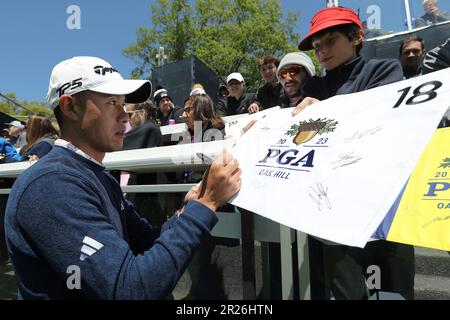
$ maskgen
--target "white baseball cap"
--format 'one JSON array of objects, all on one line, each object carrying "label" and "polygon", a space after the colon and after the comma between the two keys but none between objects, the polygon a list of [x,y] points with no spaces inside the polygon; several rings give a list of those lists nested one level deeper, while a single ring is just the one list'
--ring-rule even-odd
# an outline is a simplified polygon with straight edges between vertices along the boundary
[{"label": "white baseball cap", "polygon": [[192,89],[190,93],[190,96],[199,95],[205,95],[206,93],[206,91],[202,88],[198,87],[193,89]]},{"label": "white baseball cap", "polygon": [[236,80],[240,82],[245,82],[243,77],[241,73],[236,72],[229,74],[226,80],[227,84],[232,80]]},{"label": "white baseball cap", "polygon": [[20,121],[16,120],[13,121],[8,123],[5,123],[5,124],[10,126],[14,126],[21,129],[24,129],[25,127]]},{"label": "white baseball cap", "polygon": [[59,100],[62,95],[71,95],[88,90],[101,93],[113,95],[125,95],[125,99],[127,103],[141,103],[146,101],[151,95],[151,83],[147,80],[125,80],[109,63],[102,59],[94,57],[82,56],[78,56],[61,62],[54,67],[50,78],[47,99],[50,108],[55,109],[59,104]]}]

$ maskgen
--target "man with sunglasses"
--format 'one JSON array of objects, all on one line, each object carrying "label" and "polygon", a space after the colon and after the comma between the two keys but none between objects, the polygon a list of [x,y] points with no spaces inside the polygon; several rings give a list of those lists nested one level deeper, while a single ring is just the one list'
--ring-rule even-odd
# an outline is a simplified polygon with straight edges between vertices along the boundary
[{"label": "man with sunglasses", "polygon": [[303,52],[293,52],[285,55],[282,59],[277,69],[277,77],[282,86],[284,93],[281,98],[281,107],[284,108],[297,106],[302,100],[301,88],[305,84],[306,80],[315,75],[315,68],[311,59]]},{"label": "man with sunglasses", "polygon": [[[357,14],[350,9],[339,7],[333,7],[321,10],[312,18],[309,33],[299,44],[299,49],[303,51],[313,50],[321,65],[326,71],[326,75],[322,77],[311,77],[302,89],[302,94],[305,98],[293,111],[294,116],[309,105],[336,95],[346,94],[358,92],[399,81],[403,79],[403,72],[399,61],[394,59],[374,59],[367,62],[360,54],[364,37],[363,26]],[[380,240],[369,241],[364,249],[329,243],[323,244],[323,253],[325,276],[336,299],[363,299],[367,298],[365,279],[367,267],[371,265],[379,265],[381,272],[381,290],[399,293],[407,299],[414,299],[414,247],[407,245]]]}]

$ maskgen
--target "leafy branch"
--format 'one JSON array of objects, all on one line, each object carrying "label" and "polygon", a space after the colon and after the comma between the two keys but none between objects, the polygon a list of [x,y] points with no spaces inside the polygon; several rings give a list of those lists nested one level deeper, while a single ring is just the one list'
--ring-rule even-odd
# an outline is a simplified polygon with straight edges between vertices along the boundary
[{"label": "leafy branch", "polygon": [[335,120],[325,118],[321,119],[322,118],[315,119],[317,120],[310,119],[307,121],[300,121],[299,124],[293,124],[290,129],[286,133],[286,135],[291,136],[295,136],[298,132],[301,126],[303,126],[309,124],[317,124],[324,123],[324,125],[318,132],[318,134],[321,134],[333,132],[336,128],[336,125],[339,123]]}]

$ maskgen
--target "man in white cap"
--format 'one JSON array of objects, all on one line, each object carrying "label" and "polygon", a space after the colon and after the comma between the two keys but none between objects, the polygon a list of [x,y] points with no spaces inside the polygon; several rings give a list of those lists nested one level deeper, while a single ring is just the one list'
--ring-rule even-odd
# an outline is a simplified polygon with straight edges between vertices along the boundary
[{"label": "man in white cap", "polygon": [[[18,142],[18,138],[19,138],[22,132],[25,128],[25,127],[20,121],[16,120],[13,121],[8,123],[4,123],[9,126],[10,138],[10,142],[17,148],[19,148],[23,146],[24,145],[16,145],[16,142]],[[25,143],[26,145],[26,140]]]},{"label": "man in white cap", "polygon": [[227,82],[227,87],[229,94],[225,99],[220,99],[217,105],[217,107],[222,116],[227,116],[239,114],[248,113],[250,105],[256,101],[256,94],[246,93],[246,88],[244,79],[241,73],[235,72],[229,74],[226,80]]},{"label": "man in white cap", "polygon": [[49,105],[53,109],[61,130],[61,138],[55,142],[55,146],[49,154],[20,175],[11,191],[6,211],[5,228],[8,249],[19,284],[19,297],[30,299],[164,299],[172,290],[204,237],[218,220],[213,212],[240,189],[240,171],[236,160],[225,152],[210,167],[207,184],[201,185],[199,194],[193,193],[182,214],[175,215],[159,229],[151,227],[147,222],[139,217],[130,203],[125,200],[119,185],[102,164],[105,153],[121,149],[125,135],[125,126],[129,119],[124,109],[125,103],[140,103],[146,101],[151,93],[150,81],[138,80],[125,80],[107,61],[92,57],[74,57],[55,66],[51,75],[48,96]]}]

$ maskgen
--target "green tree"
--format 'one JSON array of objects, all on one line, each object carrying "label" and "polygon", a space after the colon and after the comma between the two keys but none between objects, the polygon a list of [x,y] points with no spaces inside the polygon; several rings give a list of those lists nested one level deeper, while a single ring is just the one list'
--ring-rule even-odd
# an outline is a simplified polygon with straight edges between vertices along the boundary
[{"label": "green tree", "polygon": [[[11,115],[15,115],[16,113],[16,111],[15,111],[17,107],[11,102],[1,97],[0,98],[0,111],[6,114]],[[7,97],[15,101],[16,98],[15,94],[11,93],[6,93],[8,94],[3,94]]]},{"label": "green tree", "polygon": [[35,101],[17,100],[15,93],[8,93],[3,95],[16,102],[16,104],[4,98],[0,97],[0,111],[13,117],[25,121],[27,120],[29,116],[34,115],[44,116],[49,118],[53,121],[55,121],[53,111],[46,107],[46,102]]},{"label": "green tree", "polygon": [[285,53],[298,50],[297,45],[300,38],[294,29],[299,16],[299,12],[289,12],[284,15],[279,0],[198,0],[192,5],[186,0],[158,0],[156,5],[151,6],[151,28],[138,28],[137,33],[137,42],[124,49],[124,54],[135,61],[137,66],[133,73],[133,77],[148,77],[152,68],[156,66],[156,54],[159,47],[164,47],[168,56],[168,62],[173,62],[193,54],[204,62],[223,79],[230,73],[237,71],[242,73],[248,85],[255,87],[260,86],[260,76],[257,66],[257,58],[265,54],[272,53],[281,57]]}]

